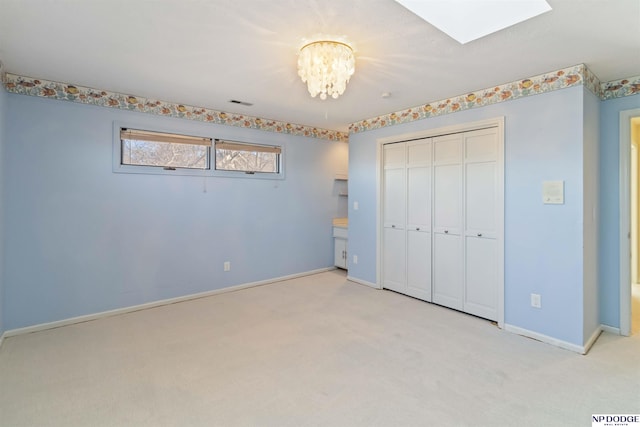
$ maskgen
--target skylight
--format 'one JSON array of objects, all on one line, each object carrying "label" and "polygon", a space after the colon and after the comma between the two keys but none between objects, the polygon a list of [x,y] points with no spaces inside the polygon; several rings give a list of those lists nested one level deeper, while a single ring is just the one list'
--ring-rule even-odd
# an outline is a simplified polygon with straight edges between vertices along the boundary
[{"label": "skylight", "polygon": [[519,23],[551,10],[546,0],[395,0],[400,4],[434,26],[462,44],[472,41]]}]

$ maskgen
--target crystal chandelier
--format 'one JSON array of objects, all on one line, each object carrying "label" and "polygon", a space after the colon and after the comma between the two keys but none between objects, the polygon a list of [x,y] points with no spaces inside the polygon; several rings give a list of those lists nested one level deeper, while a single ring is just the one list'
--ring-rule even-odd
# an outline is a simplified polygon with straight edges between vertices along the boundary
[{"label": "crystal chandelier", "polygon": [[334,100],[344,93],[347,84],[355,69],[355,60],[353,48],[347,43],[343,41],[327,40],[317,40],[305,44],[300,50],[298,61],[298,73],[303,82],[307,83],[308,91],[313,98],[320,94],[320,99],[325,100],[329,94]]}]

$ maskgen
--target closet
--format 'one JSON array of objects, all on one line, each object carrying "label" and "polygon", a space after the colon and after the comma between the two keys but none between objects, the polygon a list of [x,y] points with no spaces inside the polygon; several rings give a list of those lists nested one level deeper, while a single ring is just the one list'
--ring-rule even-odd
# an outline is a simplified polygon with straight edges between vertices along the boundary
[{"label": "closet", "polygon": [[503,149],[498,127],[490,127],[382,145],[381,202],[381,277],[382,287],[414,297],[492,320],[498,320],[498,309],[502,286],[502,269],[503,187]]}]

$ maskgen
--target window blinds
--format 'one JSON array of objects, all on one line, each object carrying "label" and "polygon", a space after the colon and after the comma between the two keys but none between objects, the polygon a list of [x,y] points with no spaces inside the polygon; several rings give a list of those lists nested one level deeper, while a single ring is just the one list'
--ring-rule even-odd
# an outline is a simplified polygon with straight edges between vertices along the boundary
[{"label": "window blinds", "polygon": [[281,147],[277,146],[270,146],[251,144],[220,140],[216,139],[215,144],[215,149],[229,150],[238,151],[259,152],[281,154]]},{"label": "window blinds", "polygon": [[208,138],[175,134],[138,130],[122,128],[120,132],[120,136],[121,140],[130,140],[155,142],[176,143],[194,145],[212,146],[212,139]]}]

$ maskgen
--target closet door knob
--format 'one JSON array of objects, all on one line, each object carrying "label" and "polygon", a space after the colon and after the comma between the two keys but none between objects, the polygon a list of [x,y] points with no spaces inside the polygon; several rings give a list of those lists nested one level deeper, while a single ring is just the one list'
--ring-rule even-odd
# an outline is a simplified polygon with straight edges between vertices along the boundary
[{"label": "closet door knob", "polygon": [[394,225],[390,226],[393,228],[396,228],[396,226]]},{"label": "closet door knob", "polygon": [[482,237],[482,233],[478,233],[477,235],[478,237]]},{"label": "closet door knob", "polygon": [[420,227],[416,227],[416,231],[420,231]]},{"label": "closet door knob", "polygon": [[450,232],[448,230],[444,230],[444,233],[447,234]]}]

